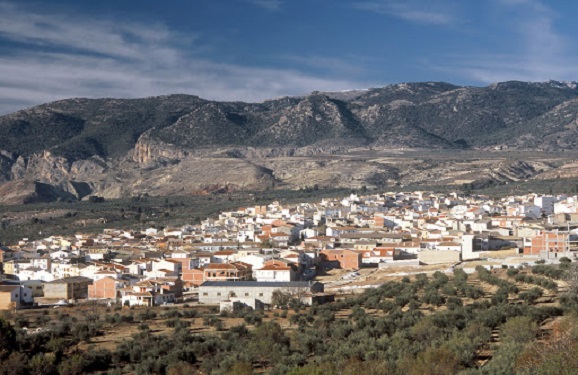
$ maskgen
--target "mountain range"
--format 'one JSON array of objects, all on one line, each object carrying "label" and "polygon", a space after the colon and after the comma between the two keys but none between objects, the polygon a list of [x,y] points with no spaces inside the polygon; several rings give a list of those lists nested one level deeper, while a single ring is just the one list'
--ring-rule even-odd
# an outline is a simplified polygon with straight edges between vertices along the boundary
[{"label": "mountain range", "polygon": [[[480,87],[466,87],[437,82],[395,84],[380,88],[342,92],[315,92],[299,97],[286,97],[254,103],[212,101],[189,95],[173,95],[135,99],[70,99],[44,104],[0,117],[0,203],[11,204],[59,199],[82,199],[94,194],[110,198],[144,194],[200,194],[216,190],[278,188],[298,188],[305,182],[322,186],[383,185],[398,181],[403,172],[397,164],[370,159],[383,153],[407,150],[452,150],[461,151],[529,150],[546,152],[578,149],[578,85],[573,82],[523,82],[511,81]],[[330,176],[318,172],[326,168]]]}]

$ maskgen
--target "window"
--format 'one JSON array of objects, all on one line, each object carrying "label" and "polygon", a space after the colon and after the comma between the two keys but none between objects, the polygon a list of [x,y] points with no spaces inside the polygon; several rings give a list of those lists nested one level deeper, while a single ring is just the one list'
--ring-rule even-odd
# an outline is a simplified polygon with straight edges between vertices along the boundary
[{"label": "window", "polygon": [[205,292],[204,291],[203,296],[208,296],[208,294],[209,293]]},{"label": "window", "polygon": [[249,295],[248,291],[246,294],[245,292],[245,296],[249,296]]},{"label": "window", "polygon": [[217,292],[217,296],[221,296],[221,293],[219,292]]},{"label": "window", "polygon": [[259,293],[259,296],[262,297],[263,297],[263,293]]}]

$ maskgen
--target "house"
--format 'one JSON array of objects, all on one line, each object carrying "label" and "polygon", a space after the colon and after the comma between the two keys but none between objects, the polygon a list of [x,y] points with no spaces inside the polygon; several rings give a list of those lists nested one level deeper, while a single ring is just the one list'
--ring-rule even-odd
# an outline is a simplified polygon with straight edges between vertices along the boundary
[{"label": "house", "polygon": [[301,239],[305,239],[317,236],[318,234],[319,236],[319,232],[313,228],[307,228],[305,229],[304,229],[299,232],[299,236]]},{"label": "house", "polygon": [[4,263],[8,261],[13,260],[20,259],[22,254],[22,252],[21,251],[17,251],[4,246],[0,246],[0,263]]},{"label": "house", "polygon": [[204,266],[204,281],[228,281],[251,280],[252,276],[252,265],[240,262],[235,262],[233,263],[225,263],[221,264],[217,263],[208,264]]},{"label": "house", "polygon": [[534,204],[538,206],[543,214],[548,215],[554,213],[554,205],[556,201],[556,197],[550,196],[540,196],[534,198]]},{"label": "house", "polygon": [[182,296],[182,284],[179,279],[177,282],[151,280],[147,280],[136,284],[128,288],[121,289],[121,301],[123,305],[133,306],[137,305],[144,306],[150,306],[161,305],[167,303],[174,303],[180,288],[180,293]]},{"label": "house", "polygon": [[529,246],[524,246],[524,255],[538,255],[541,251],[557,253],[564,253],[570,251],[569,233],[555,231],[549,232],[543,231],[532,237]]},{"label": "house", "polygon": [[269,255],[257,254],[249,254],[251,255],[244,256],[238,259],[242,262],[245,263],[250,264],[254,270],[257,269],[262,268],[265,264],[265,262],[273,258]]},{"label": "house", "polygon": [[254,271],[255,277],[257,281],[262,282],[283,282],[294,281],[298,280],[299,273],[297,267],[294,263],[286,261],[278,260],[272,260],[265,262],[263,267]]},{"label": "house", "polygon": [[88,287],[93,281],[85,277],[77,276],[63,279],[58,279],[44,284],[44,297],[49,298],[69,300],[70,299],[84,299],[88,298]]},{"label": "house", "polygon": [[91,248],[87,249],[84,256],[86,261],[95,260],[103,260],[110,254],[110,250],[109,249],[99,248]]},{"label": "house", "polygon": [[20,271],[20,270],[30,268],[30,264],[29,260],[10,260],[3,263],[3,271],[5,274],[14,275],[18,275]]},{"label": "house", "polygon": [[118,290],[125,285],[123,282],[109,276],[107,276],[97,280],[91,285],[88,286],[88,298],[101,299],[116,299],[118,296]]},{"label": "house", "polygon": [[51,259],[63,259],[68,257],[71,255],[70,252],[62,250],[58,250],[51,253],[50,254]]},{"label": "house", "polygon": [[201,285],[204,281],[204,273],[205,273],[203,268],[200,268],[196,269],[184,270],[182,275],[182,279],[183,281],[191,283],[193,286],[197,286]]},{"label": "house", "polygon": [[51,268],[51,260],[50,255],[46,254],[38,258],[34,258],[30,259],[30,263],[32,267],[41,269],[46,270],[50,270]]},{"label": "house", "polygon": [[404,253],[417,255],[421,249],[421,244],[418,240],[414,242],[404,242],[400,244],[394,245],[394,249],[402,251]]},{"label": "house", "polygon": [[377,247],[371,250],[363,250],[359,251],[362,255],[362,263],[367,264],[389,263],[399,258],[401,251],[397,250],[392,247]]},{"label": "house", "polygon": [[163,290],[163,294],[173,293],[175,298],[178,299],[183,297],[183,282],[181,278],[177,277],[167,277],[163,278],[155,279],[155,282],[160,283]]},{"label": "house", "polygon": [[130,274],[142,276],[147,269],[149,269],[147,260],[134,260],[132,263],[127,266],[128,271]]},{"label": "house", "polygon": [[169,258],[176,259],[184,259],[189,257],[189,252],[181,249],[178,249],[173,251],[169,254]]},{"label": "house", "polygon": [[199,266],[199,262],[198,258],[194,257],[196,258],[171,258],[172,260],[177,261],[182,264],[180,265],[181,272],[195,268]]},{"label": "house", "polygon": [[494,227],[506,228],[510,228],[510,229],[521,225],[524,218],[523,216],[497,216],[491,218],[491,225]]},{"label": "house", "polygon": [[285,248],[288,247],[288,244],[290,240],[290,235],[283,233],[271,233],[269,239],[273,246]]},{"label": "house", "polygon": [[0,310],[6,310],[19,309],[25,305],[32,305],[33,301],[33,294],[31,289],[25,286],[19,285],[0,285]]},{"label": "house", "polygon": [[53,274],[49,271],[35,268],[31,268],[22,273],[17,276],[21,281],[36,280],[46,282],[54,281],[56,279]]},{"label": "house", "polygon": [[51,262],[51,272],[55,277],[56,279],[76,277],[81,275],[81,270],[85,269],[87,266],[83,264],[72,264],[65,261],[60,262]]},{"label": "house", "polygon": [[176,275],[182,273],[182,262],[178,260],[172,259],[165,259],[161,260],[157,260],[152,262],[152,271],[163,270],[167,270],[172,272]]},{"label": "house", "polygon": [[145,278],[149,279],[153,279],[169,277],[176,277],[180,274],[176,272],[171,270],[165,269],[154,269],[156,270],[148,271],[144,272],[144,274]]},{"label": "house", "polygon": [[327,268],[356,269],[359,269],[362,263],[362,259],[361,254],[352,250],[346,249],[325,249],[321,250],[319,254],[321,258],[321,265]]},{"label": "house", "polygon": [[93,273],[93,280],[96,281],[105,278],[111,278],[116,279],[118,278],[118,274],[113,270],[101,270]]},{"label": "house", "polygon": [[358,241],[354,243],[354,250],[370,250],[374,249],[377,245],[377,242],[373,241]]},{"label": "house", "polygon": [[219,282],[207,281],[200,285],[199,290],[199,303],[210,304],[217,304],[223,301],[227,301],[231,298],[237,298],[256,299],[266,304],[271,304],[274,291],[283,291],[294,295],[299,298],[307,295],[320,293],[324,293],[324,284],[317,282],[267,282],[247,281],[225,282]]},{"label": "house", "polygon": [[231,250],[219,250],[221,251],[216,251],[213,255],[214,264],[215,263],[227,263],[234,260],[237,256],[237,251]]},{"label": "house", "polygon": [[34,297],[42,297],[44,296],[44,292],[43,288],[44,282],[40,280],[31,280],[27,281],[20,281],[19,284],[27,287],[31,289],[33,298]]},{"label": "house", "polygon": [[213,254],[209,252],[199,252],[195,254],[198,260],[199,266],[202,267],[208,264],[213,263],[214,263],[213,258]]}]

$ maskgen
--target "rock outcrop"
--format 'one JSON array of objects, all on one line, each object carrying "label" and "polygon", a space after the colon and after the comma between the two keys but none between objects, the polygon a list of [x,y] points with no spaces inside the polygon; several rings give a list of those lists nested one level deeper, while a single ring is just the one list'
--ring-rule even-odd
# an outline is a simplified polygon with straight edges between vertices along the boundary
[{"label": "rock outcrop", "polygon": [[132,159],[139,164],[148,164],[160,160],[178,160],[188,156],[189,152],[174,145],[163,142],[153,138],[150,136],[150,132],[147,132],[139,137],[132,152]]}]

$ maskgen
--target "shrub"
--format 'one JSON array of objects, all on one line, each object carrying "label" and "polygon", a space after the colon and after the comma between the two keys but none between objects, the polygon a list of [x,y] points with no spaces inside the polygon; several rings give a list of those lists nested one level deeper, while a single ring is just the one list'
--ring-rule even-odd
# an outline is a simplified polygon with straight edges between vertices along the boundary
[{"label": "shrub", "polygon": [[[262,317],[259,315],[252,313],[250,314],[245,315],[244,319],[247,324],[256,325],[260,324],[262,321]],[[286,318],[286,310],[284,310],[285,316]]]},{"label": "shrub", "polygon": [[514,268],[509,268],[507,271],[507,276],[510,277],[515,277],[519,272],[520,271]]},{"label": "shrub", "polygon": [[500,327],[500,339],[505,342],[526,343],[534,340],[536,337],[539,331],[538,325],[528,317],[524,316],[517,316],[509,319]]},{"label": "shrub", "polygon": [[531,304],[535,303],[535,302],[538,298],[542,296],[543,292],[541,288],[535,287],[527,291],[519,293],[519,298],[525,301],[526,303]]},{"label": "shrub", "polygon": [[157,314],[152,311],[153,310],[148,309],[143,312],[138,314],[137,317],[139,320],[144,321],[156,318],[157,316]]}]

